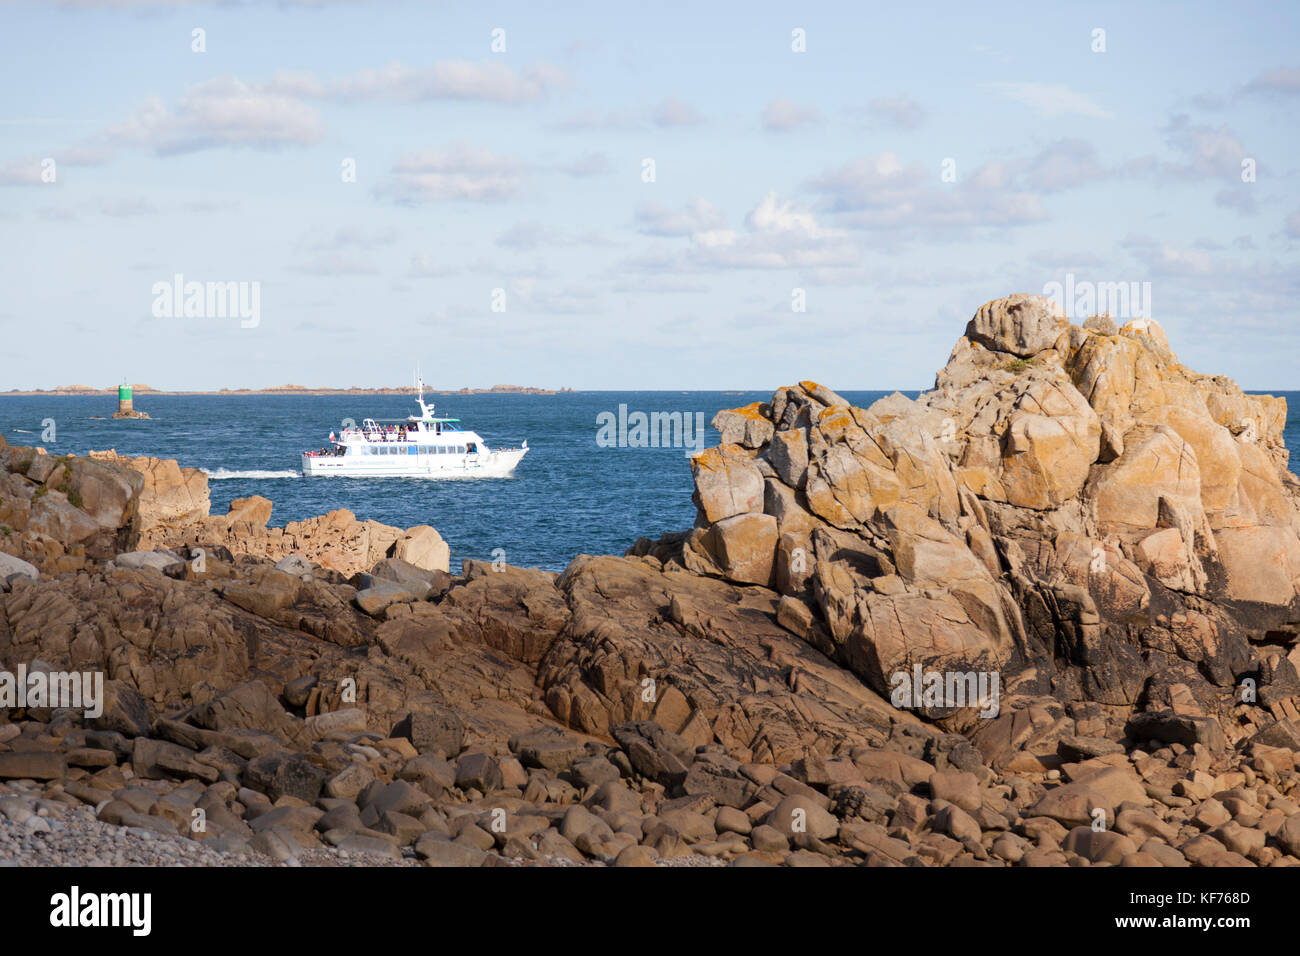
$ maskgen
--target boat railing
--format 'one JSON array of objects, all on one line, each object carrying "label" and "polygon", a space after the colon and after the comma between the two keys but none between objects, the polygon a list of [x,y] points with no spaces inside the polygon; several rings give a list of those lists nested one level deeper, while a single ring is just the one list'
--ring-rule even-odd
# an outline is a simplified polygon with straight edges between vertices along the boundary
[{"label": "boat railing", "polygon": [[340,441],[345,441],[356,438],[361,438],[367,441],[374,442],[415,443],[418,439],[409,432],[403,431],[388,432],[382,429],[350,428],[343,430],[340,435]]}]

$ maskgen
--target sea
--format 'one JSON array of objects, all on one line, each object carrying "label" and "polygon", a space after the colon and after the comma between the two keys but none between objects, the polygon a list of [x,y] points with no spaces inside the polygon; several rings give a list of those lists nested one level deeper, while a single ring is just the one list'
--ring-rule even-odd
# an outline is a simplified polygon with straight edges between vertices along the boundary
[{"label": "sea", "polygon": [[[224,514],[231,499],[257,494],[273,501],[272,525],[281,525],[346,507],[358,517],[404,528],[419,524],[433,525],[450,545],[454,572],[463,558],[501,559],[513,565],[560,571],[578,554],[621,554],[637,539],[691,528],[695,518],[688,447],[631,447],[608,441],[612,430],[601,425],[622,418],[635,424],[634,413],[681,413],[704,423],[704,448],[717,444],[720,436],[707,425],[718,410],[770,399],[772,392],[662,391],[583,391],[550,395],[499,394],[425,396],[436,403],[436,415],[459,418],[491,447],[529,442],[529,452],[511,477],[462,479],[303,478],[299,453],[321,448],[346,419],[401,419],[417,411],[413,396],[315,396],[291,395],[181,396],[137,394],[136,407],[152,416],[149,420],[112,420],[117,396],[0,396],[0,431],[11,444],[43,445],[54,455],[112,449],[121,455],[172,458],[208,473],[213,514]],[[1300,457],[1300,392],[1279,392],[1288,399],[1289,416],[1285,436],[1294,468]],[[863,407],[890,393],[885,391],[840,391],[851,403]]]}]

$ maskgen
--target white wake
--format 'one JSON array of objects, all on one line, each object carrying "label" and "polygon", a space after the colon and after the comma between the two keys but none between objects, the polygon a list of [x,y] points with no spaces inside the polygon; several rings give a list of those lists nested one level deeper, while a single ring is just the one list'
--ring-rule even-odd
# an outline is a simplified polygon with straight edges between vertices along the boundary
[{"label": "white wake", "polygon": [[223,468],[219,468],[214,471],[203,469],[204,473],[212,480],[235,479],[271,479],[298,478],[302,477],[300,472],[289,470],[231,470]]}]

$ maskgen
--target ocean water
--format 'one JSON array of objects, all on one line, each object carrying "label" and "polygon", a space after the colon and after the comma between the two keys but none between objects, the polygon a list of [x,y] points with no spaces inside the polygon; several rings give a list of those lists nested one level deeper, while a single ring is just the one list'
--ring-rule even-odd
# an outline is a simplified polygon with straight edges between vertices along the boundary
[{"label": "ocean water", "polygon": [[[454,571],[465,557],[491,560],[500,548],[507,563],[561,571],[576,554],[622,553],[637,538],[690,528],[695,518],[689,462],[685,448],[601,447],[596,441],[601,413],[678,412],[704,416],[705,448],[718,442],[718,433],[707,426],[716,411],[770,398],[771,392],[579,392],[548,396],[502,395],[432,396],[438,414],[460,418],[492,447],[528,439],[530,450],[512,477],[453,480],[302,478],[299,467],[300,451],[320,448],[345,418],[402,418],[417,410],[412,396],[273,396],[189,397],[140,395],[135,404],[152,416],[150,421],[112,420],[116,397],[0,397],[0,432],[13,444],[40,444],[44,420],[55,419],[55,440],[45,446],[56,455],[114,448],[122,455],[170,458],[209,473],[213,514],[224,514],[231,499],[260,493],[274,502],[272,523],[279,525],[341,508],[394,526],[433,525],[450,544]],[[1285,436],[1294,467],[1300,460],[1300,392],[1286,392],[1290,412]],[[887,393],[880,391],[843,391],[844,397],[863,408]]]}]

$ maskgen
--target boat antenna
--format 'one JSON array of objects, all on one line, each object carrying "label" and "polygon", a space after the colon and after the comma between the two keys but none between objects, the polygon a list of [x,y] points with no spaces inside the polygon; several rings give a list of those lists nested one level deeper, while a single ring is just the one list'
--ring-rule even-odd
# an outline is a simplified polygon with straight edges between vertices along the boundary
[{"label": "boat antenna", "polygon": [[433,413],[433,407],[426,405],[423,399],[423,382],[418,363],[417,364],[416,376],[417,394],[417,400],[421,410],[421,419],[428,419],[432,417]]}]

